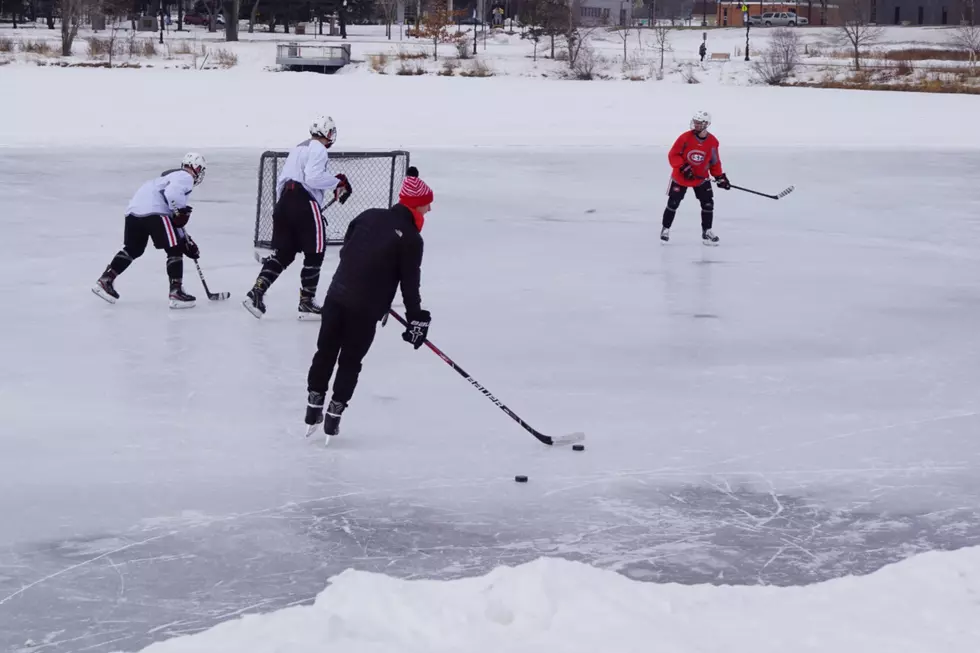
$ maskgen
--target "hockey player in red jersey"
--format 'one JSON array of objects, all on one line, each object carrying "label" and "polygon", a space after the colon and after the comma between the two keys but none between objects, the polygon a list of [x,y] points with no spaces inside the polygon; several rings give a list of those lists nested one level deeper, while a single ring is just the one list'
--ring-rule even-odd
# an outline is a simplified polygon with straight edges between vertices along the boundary
[{"label": "hockey player in red jersey", "polygon": [[676,211],[689,188],[693,188],[701,207],[702,240],[705,245],[717,246],[719,238],[712,233],[714,202],[710,176],[714,177],[715,183],[721,188],[727,190],[731,187],[723,168],[719,154],[719,143],[716,137],[707,131],[712,119],[706,111],[698,111],[692,119],[690,131],[684,132],[675,142],[669,153],[669,160],[672,170],[667,206],[663,214],[661,240],[667,242]]}]

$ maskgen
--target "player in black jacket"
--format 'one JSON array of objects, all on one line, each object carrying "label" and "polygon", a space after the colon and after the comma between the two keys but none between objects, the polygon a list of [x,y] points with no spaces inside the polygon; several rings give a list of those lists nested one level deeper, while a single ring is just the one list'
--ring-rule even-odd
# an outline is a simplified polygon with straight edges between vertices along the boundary
[{"label": "player in black jacket", "polygon": [[[347,230],[338,265],[322,306],[322,319],[315,353],[308,375],[308,405],[305,419],[309,435],[322,420],[327,436],[338,434],[341,415],[352,397],[364,359],[373,341],[378,323],[386,316],[400,284],[409,325],[402,337],[417,349],[425,342],[431,318],[430,312],[421,308],[420,287],[420,270],[423,253],[423,242],[420,232],[433,200],[432,190],[419,178],[417,169],[410,167],[399,194],[399,202],[390,209],[368,209],[352,220]],[[324,417],[323,408],[326,394],[335,364],[337,368],[332,397]]]}]

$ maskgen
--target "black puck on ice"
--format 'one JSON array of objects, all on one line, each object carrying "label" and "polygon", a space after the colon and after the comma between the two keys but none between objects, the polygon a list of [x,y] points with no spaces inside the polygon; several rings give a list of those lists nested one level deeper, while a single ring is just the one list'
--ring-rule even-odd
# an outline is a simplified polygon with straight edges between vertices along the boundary
[{"label": "black puck on ice", "polygon": [[525,483],[528,481],[528,477],[525,475],[516,475],[514,478],[515,481],[519,483]]},{"label": "black puck on ice", "polygon": [[575,451],[583,451],[586,449],[585,448],[584,444],[574,444],[571,448]]}]

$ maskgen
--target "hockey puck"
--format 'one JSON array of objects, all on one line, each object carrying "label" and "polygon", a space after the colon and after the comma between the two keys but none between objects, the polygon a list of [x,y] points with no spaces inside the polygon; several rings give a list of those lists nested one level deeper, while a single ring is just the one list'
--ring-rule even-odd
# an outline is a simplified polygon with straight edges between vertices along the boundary
[{"label": "hockey puck", "polygon": [[574,444],[571,448],[575,451],[583,451],[586,449],[585,448],[584,444]]},{"label": "hockey puck", "polygon": [[525,475],[516,475],[514,478],[515,481],[519,483],[525,483],[528,481],[528,477]]}]

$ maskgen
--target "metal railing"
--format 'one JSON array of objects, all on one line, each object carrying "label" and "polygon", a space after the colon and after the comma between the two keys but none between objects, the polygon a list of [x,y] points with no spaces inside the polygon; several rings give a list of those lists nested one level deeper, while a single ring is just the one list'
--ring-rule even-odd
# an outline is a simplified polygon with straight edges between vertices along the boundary
[{"label": "metal railing", "polygon": [[309,62],[314,65],[324,61],[336,62],[337,65],[348,65],[351,60],[351,44],[330,45],[312,44],[288,43],[277,45],[277,62],[291,61],[296,62]]}]

